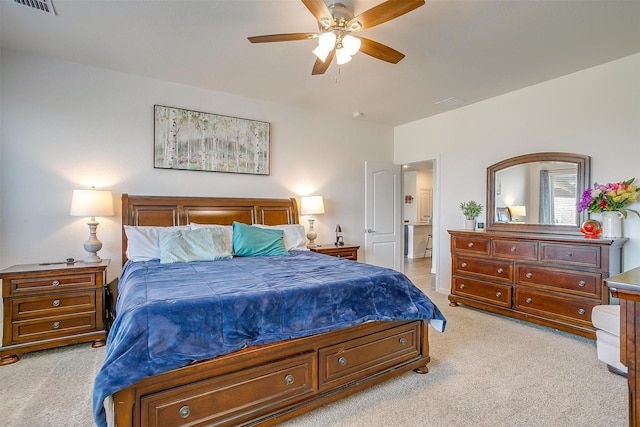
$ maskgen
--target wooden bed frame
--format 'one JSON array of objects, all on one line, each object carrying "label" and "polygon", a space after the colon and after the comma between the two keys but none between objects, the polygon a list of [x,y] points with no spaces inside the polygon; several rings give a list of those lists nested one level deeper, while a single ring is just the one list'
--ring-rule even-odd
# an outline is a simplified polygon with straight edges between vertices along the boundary
[{"label": "wooden bed frame", "polygon": [[[146,378],[112,395],[114,422],[118,427],[175,426],[179,425],[202,426],[273,425],[354,393],[370,386],[412,370],[426,374],[429,360],[428,325],[427,321],[398,321],[394,322],[372,322],[324,334],[247,348],[230,354],[199,362],[162,374]],[[135,196],[122,194],[122,225],[152,225],[161,226],[186,225],[190,222],[229,225],[234,221],[274,225],[299,222],[296,199],[261,199]],[[123,230],[123,261],[126,260],[126,236]]]}]

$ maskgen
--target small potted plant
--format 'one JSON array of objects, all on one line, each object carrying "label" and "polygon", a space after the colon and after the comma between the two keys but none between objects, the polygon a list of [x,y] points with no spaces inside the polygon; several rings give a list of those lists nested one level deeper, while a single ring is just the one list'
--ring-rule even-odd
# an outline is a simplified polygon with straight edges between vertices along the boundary
[{"label": "small potted plant", "polygon": [[466,218],[465,225],[466,230],[475,230],[476,224],[476,219],[482,212],[483,206],[477,202],[473,200],[468,202],[464,202],[460,204],[460,208]]}]

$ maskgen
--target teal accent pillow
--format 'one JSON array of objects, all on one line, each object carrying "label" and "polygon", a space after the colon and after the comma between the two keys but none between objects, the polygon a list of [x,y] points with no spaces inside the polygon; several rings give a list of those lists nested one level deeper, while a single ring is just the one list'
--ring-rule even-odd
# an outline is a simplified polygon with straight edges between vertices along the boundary
[{"label": "teal accent pillow", "polygon": [[233,245],[234,255],[239,256],[270,256],[289,255],[284,244],[284,232],[281,230],[260,228],[237,222],[233,222]]},{"label": "teal accent pillow", "polygon": [[160,264],[198,261],[208,261],[225,259],[229,259],[232,257],[225,245],[224,233],[222,229],[210,228],[204,228],[193,230],[180,230],[169,232],[161,232],[159,236]]}]

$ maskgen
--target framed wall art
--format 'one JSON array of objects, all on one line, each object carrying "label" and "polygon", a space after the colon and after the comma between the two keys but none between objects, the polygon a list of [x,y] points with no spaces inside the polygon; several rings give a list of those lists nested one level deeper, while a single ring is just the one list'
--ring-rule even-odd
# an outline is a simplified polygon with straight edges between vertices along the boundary
[{"label": "framed wall art", "polygon": [[270,175],[270,124],[266,122],[232,117],[165,106],[154,105],[154,168],[266,175]]}]

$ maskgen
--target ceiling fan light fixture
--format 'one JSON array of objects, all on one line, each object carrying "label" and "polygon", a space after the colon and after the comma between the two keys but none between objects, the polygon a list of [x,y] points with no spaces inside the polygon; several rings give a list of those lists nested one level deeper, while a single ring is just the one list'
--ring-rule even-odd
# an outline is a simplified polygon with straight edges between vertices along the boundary
[{"label": "ceiling fan light fixture", "polygon": [[312,52],[315,56],[323,62],[325,61],[328,55],[331,51],[333,49],[327,49],[319,45]]},{"label": "ceiling fan light fixture", "polygon": [[347,63],[351,61],[352,57],[346,50],[345,48],[341,48],[336,50],[336,61],[338,65],[342,65]]},{"label": "ceiling fan light fixture", "polygon": [[334,48],[335,47],[337,36],[331,31],[328,32],[325,32],[321,34],[318,40],[318,46],[321,47],[326,50],[330,50]]},{"label": "ceiling fan light fixture", "polygon": [[361,46],[361,40],[357,38],[350,35],[346,35],[342,40],[342,44],[347,53],[351,56],[355,55],[359,50]]}]

